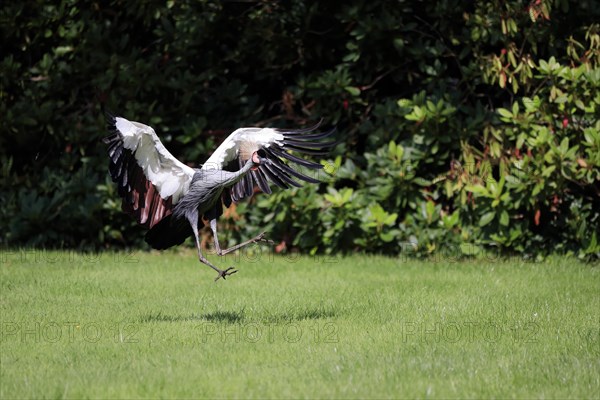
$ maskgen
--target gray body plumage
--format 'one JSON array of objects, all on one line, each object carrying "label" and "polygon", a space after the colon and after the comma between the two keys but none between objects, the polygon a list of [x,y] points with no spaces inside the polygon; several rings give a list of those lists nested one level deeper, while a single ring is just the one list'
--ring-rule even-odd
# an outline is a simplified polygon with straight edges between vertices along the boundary
[{"label": "gray body plumage", "polygon": [[251,160],[248,160],[242,169],[233,172],[222,170],[208,170],[196,169],[188,193],[173,207],[173,216],[176,220],[185,218],[189,221],[198,221],[198,217],[212,210],[220,200],[224,190],[229,188],[242,179],[245,174],[247,174],[254,164]]}]

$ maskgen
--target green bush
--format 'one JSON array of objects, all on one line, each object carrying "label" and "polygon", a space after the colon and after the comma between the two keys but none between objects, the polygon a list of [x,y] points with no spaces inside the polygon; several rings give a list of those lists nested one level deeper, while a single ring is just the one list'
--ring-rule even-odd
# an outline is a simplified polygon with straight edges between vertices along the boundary
[{"label": "green bush", "polygon": [[[561,42],[543,21],[549,17],[549,4],[544,3],[538,20],[515,6],[501,13],[484,5],[466,18],[472,41],[463,51],[452,54],[461,69],[462,81],[456,80],[454,89],[464,84],[464,90],[444,91],[440,89],[452,82],[452,75],[430,88],[426,85],[410,98],[401,98],[394,102],[387,98],[377,104],[363,100],[363,93],[353,89],[342,66],[336,68],[337,76],[360,113],[371,111],[370,119],[357,128],[367,151],[341,158],[329,162],[335,173],[326,192],[311,188],[260,201],[251,221],[245,235],[270,220],[270,211],[280,205],[280,227],[293,227],[293,245],[305,250],[330,252],[359,250],[392,253],[404,252],[424,256],[437,252],[470,255],[488,251],[519,254],[530,257],[556,251],[598,258],[599,254],[600,211],[598,123],[599,24],[584,25],[578,30],[584,40],[579,42],[571,35]],[[563,53],[544,60],[535,56],[552,50],[541,47],[543,38],[562,45]],[[500,48],[497,55],[481,54],[487,40]],[[299,197],[309,206],[295,208]],[[447,71],[449,67],[434,64],[437,71]],[[524,34],[517,29],[520,24],[530,30]],[[281,236],[276,224],[267,225]],[[422,65],[424,72],[435,72]]]},{"label": "green bush", "polygon": [[128,118],[153,125],[170,151],[193,166],[200,165],[224,136],[241,125],[300,126],[323,117],[336,126],[343,141],[327,162],[322,184],[258,197],[240,205],[223,221],[225,238],[234,241],[268,229],[272,238],[304,251],[329,252],[364,251],[425,256],[441,251],[470,255],[486,250],[534,256],[556,250],[584,257],[599,257],[599,89],[600,12],[594,1],[543,0],[526,5],[519,1],[465,3],[460,1],[418,2],[353,1],[339,5],[301,1],[124,3],[119,1],[90,3],[73,0],[58,4],[5,2],[0,7],[3,58],[0,63],[2,132],[0,139],[2,223],[4,244],[61,247],[133,246],[141,244],[142,232],[120,210],[120,204],[106,171],[105,149],[99,141],[105,134],[99,103]]}]

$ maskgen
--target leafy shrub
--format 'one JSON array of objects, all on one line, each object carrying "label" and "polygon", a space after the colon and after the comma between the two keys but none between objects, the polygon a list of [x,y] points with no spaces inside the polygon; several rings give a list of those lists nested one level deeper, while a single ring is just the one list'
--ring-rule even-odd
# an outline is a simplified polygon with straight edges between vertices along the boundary
[{"label": "leafy shrub", "polygon": [[[486,86],[485,99],[492,103],[505,103],[503,93],[510,92],[508,106],[489,107],[472,98],[483,96],[474,85],[459,93],[419,92],[412,97],[399,99],[395,110],[388,100],[375,106],[377,118],[396,127],[395,132],[377,135],[394,139],[386,144],[373,140],[379,147],[361,154],[330,161],[336,172],[331,180],[333,186],[318,194],[314,188],[303,190],[312,205],[303,213],[292,213],[284,226],[292,226],[299,221],[296,237],[313,239],[310,245],[297,238],[292,244],[310,251],[344,251],[359,250],[392,253],[403,251],[418,255],[427,255],[439,251],[469,255],[485,251],[516,252],[529,257],[557,250],[582,256],[599,257],[600,207],[598,148],[598,73],[599,25],[591,24],[584,33],[585,43],[577,42],[571,35],[565,43],[563,58],[568,62],[561,65],[554,56],[544,60],[522,50],[526,44],[541,46],[526,35],[520,48],[512,41],[499,50],[500,55],[480,57],[462,70],[476,83]],[[472,35],[500,41],[518,36],[515,19],[504,14],[505,22],[499,22],[502,34],[473,27]],[[285,198],[260,200],[261,210],[269,210]],[[342,78],[346,90],[353,96],[360,95]],[[473,64],[478,62],[484,72],[474,75]],[[258,229],[263,220],[255,215],[253,229]],[[315,229],[322,241],[314,245]],[[501,91],[494,93],[489,85],[497,85]],[[281,196],[296,198],[296,192]],[[474,54],[482,48],[474,45]],[[370,124],[364,124],[370,128],[381,129]],[[310,224],[310,230],[301,230]]]},{"label": "leafy shrub", "polygon": [[[581,254],[593,254],[598,252],[598,233],[600,229],[600,191],[597,184],[600,180],[600,124],[598,120],[600,76],[598,59],[592,65],[562,66],[552,56],[548,61],[542,60],[532,70],[535,74],[533,80],[539,85],[533,97],[524,96],[509,109],[498,108],[499,122],[490,128],[484,153],[471,159],[474,164],[473,174],[486,178],[474,181],[465,188],[477,198],[480,218],[479,223],[488,239],[504,247],[523,251],[534,246],[548,250],[575,251]],[[500,178],[493,177],[495,168]]]}]

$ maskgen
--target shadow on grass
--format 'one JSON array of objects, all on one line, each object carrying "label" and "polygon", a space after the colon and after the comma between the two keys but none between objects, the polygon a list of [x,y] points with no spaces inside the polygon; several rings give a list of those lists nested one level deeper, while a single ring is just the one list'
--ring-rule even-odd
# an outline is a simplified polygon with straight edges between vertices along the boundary
[{"label": "shadow on grass", "polygon": [[247,318],[243,309],[239,311],[217,311],[203,314],[179,315],[170,315],[159,312],[154,314],[148,314],[140,318],[141,323],[164,322],[176,322],[199,321],[204,321],[230,324],[234,324],[246,321],[264,323],[279,323],[309,320],[315,320],[333,318],[339,315],[334,310],[319,308],[314,309],[292,310],[288,313],[268,313],[265,315],[258,315],[251,318]]},{"label": "shadow on grass", "polygon": [[152,322],[174,322],[197,321],[223,322],[226,323],[237,323],[244,320],[244,316],[243,311],[232,312],[226,311],[219,311],[203,314],[193,314],[188,316],[182,315],[169,315],[161,313],[151,314],[146,315],[141,318],[141,322],[145,323]]},{"label": "shadow on grass", "polygon": [[264,322],[269,323],[281,323],[294,322],[306,320],[317,320],[337,317],[339,313],[332,309],[316,308],[310,309],[291,310],[289,313],[278,313],[268,314],[260,319]]}]

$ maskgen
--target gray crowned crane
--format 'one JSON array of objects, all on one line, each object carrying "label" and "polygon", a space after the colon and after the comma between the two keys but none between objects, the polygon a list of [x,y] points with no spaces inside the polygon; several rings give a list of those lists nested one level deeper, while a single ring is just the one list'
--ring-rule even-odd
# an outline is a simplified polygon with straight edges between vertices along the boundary
[{"label": "gray crowned crane", "polygon": [[149,126],[105,113],[111,134],[102,140],[108,147],[110,177],[118,186],[118,193],[122,199],[122,209],[148,230],[144,238],[152,248],[161,250],[180,244],[193,235],[195,239],[199,261],[209,266],[219,274],[214,281],[238,272],[234,267],[222,270],[208,261],[202,252],[198,231],[204,221],[208,221],[213,234],[216,253],[221,256],[256,242],[272,242],[264,238],[265,231],[249,240],[226,249],[221,249],[217,232],[217,221],[223,212],[223,208],[252,196],[256,186],[265,194],[272,194],[270,183],[284,189],[303,186],[296,180],[315,183],[319,181],[298,171],[288,164],[296,164],[312,169],[321,169],[322,165],[294,155],[290,151],[313,155],[323,155],[338,142],[333,141],[325,142],[321,141],[334,133],[335,128],[324,132],[317,131],[321,123],[306,129],[287,130],[268,128],[240,128],[231,133],[199,169],[190,167],[179,161],[166,149],[153,129]]}]

